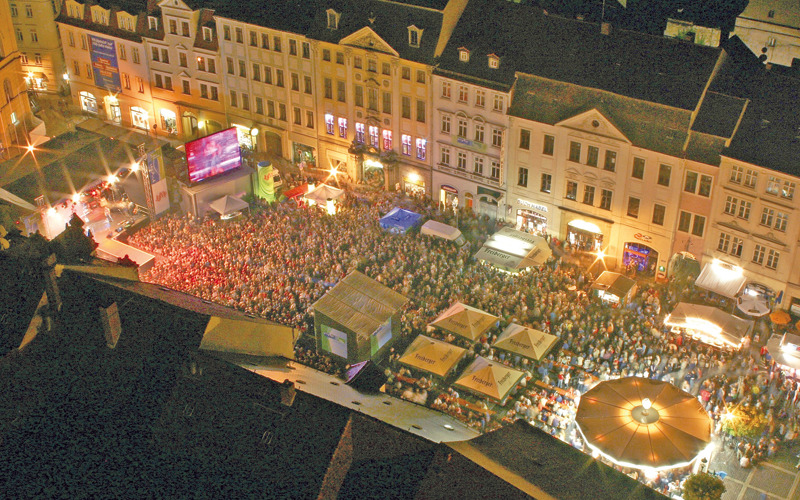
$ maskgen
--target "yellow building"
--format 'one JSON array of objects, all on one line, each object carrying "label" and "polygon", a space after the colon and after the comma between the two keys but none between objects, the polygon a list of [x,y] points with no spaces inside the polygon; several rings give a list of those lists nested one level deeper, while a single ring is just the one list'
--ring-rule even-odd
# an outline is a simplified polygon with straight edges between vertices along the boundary
[{"label": "yellow building", "polygon": [[8,2],[1,2],[0,7],[0,82],[2,86],[2,92],[0,96],[0,158],[4,159],[16,156],[22,152],[29,143],[32,115],[21,64],[21,57],[17,47],[16,37]]},{"label": "yellow building", "polygon": [[10,1],[11,15],[15,30],[15,35],[21,56],[22,67],[28,88],[41,96],[56,93],[64,89],[66,84],[63,75],[66,69],[61,48],[61,42],[57,26],[55,22],[62,4],[48,0]]}]

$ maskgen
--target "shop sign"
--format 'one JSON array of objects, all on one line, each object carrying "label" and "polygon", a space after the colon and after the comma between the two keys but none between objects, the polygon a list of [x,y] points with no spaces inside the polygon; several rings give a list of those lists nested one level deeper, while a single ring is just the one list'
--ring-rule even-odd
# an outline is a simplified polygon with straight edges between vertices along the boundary
[{"label": "shop sign", "polygon": [[447,185],[441,185],[440,188],[444,191],[455,194],[458,194],[458,190],[455,188],[451,186]]},{"label": "shop sign", "polygon": [[640,233],[634,233],[634,238],[640,241],[646,242],[648,243],[652,241],[652,237],[651,236]]},{"label": "shop sign", "polygon": [[527,207],[541,212],[547,213],[548,209],[546,206],[521,199],[517,198],[517,203],[521,206]]},{"label": "shop sign", "polygon": [[454,145],[465,147],[481,152],[485,152],[487,149],[486,144],[477,141],[473,141],[465,138],[456,136],[452,140]]}]

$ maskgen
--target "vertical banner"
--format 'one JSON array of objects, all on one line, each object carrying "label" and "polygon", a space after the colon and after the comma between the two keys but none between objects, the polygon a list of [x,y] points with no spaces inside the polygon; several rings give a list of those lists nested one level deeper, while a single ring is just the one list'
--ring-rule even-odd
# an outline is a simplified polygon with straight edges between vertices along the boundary
[{"label": "vertical banner", "polygon": [[[164,163],[161,147],[155,150],[147,153],[146,159],[150,188],[151,203],[149,207],[153,217],[169,209],[170,205],[166,178],[164,170]],[[149,182],[146,178],[145,183]]]},{"label": "vertical banner", "polygon": [[90,42],[91,46],[90,53],[92,64],[95,85],[113,92],[121,92],[121,83],[115,45],[114,41],[92,35],[90,35]]},{"label": "vertical banner", "polygon": [[257,190],[256,195],[261,198],[269,202],[275,202],[274,177],[273,166],[268,162],[259,162],[257,174],[258,176]]}]

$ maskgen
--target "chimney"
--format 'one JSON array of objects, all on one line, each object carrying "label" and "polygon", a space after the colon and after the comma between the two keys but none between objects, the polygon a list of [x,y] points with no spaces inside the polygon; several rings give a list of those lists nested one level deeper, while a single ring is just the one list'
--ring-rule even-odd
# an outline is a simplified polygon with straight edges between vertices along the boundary
[{"label": "chimney", "polygon": [[609,22],[602,22],[600,26],[600,31],[602,35],[610,36],[611,32],[611,28],[612,30],[611,23]]}]

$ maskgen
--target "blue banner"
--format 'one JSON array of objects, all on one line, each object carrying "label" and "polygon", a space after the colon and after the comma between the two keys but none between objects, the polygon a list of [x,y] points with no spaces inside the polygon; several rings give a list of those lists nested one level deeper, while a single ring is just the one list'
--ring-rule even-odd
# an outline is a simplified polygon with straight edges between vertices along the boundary
[{"label": "blue banner", "polygon": [[91,51],[90,51],[95,84],[99,87],[115,92],[121,92],[121,83],[115,45],[115,41],[90,35]]}]

